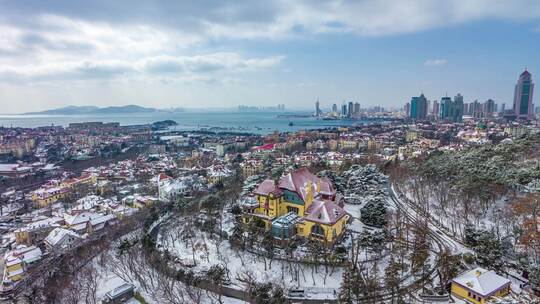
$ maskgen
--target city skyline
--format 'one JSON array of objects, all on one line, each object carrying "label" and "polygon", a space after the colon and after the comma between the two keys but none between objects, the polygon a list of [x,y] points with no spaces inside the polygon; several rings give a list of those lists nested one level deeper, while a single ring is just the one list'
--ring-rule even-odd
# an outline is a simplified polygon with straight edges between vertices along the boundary
[{"label": "city skyline", "polygon": [[513,104],[515,76],[526,67],[534,74],[540,67],[536,51],[540,46],[540,5],[534,1],[494,2],[477,0],[467,4],[460,1],[396,1],[384,6],[375,1],[319,3],[270,1],[262,6],[251,3],[222,2],[198,4],[161,1],[157,3],[97,1],[91,5],[61,1],[46,5],[36,1],[0,1],[0,98],[4,113],[18,113],[62,107],[68,105],[95,105],[100,106],[135,104],[157,108],[234,107],[240,104],[263,106],[285,104],[289,108],[312,109],[313,102],[319,97],[322,109],[349,99],[366,106],[400,107],[411,97],[423,91],[426,96],[439,96],[443,92],[457,92],[481,100],[492,99],[499,103]]}]

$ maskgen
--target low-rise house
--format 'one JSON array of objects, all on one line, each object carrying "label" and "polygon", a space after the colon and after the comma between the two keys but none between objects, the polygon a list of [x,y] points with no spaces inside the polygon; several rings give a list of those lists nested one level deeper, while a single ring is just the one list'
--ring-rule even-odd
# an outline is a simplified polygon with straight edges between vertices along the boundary
[{"label": "low-rise house", "polygon": [[45,238],[44,242],[48,250],[52,252],[62,252],[66,250],[70,250],[78,245],[81,239],[80,235],[70,230],[64,228],[58,227],[51,231],[47,237]]},{"label": "low-rise house", "polygon": [[4,268],[3,279],[1,287],[1,291],[5,292],[14,288],[16,284],[24,278],[24,275],[30,265],[42,259],[42,250],[35,246],[19,246],[18,248],[5,253],[4,258]]},{"label": "low-rise house", "polygon": [[106,293],[103,299],[103,303],[108,304],[117,304],[124,303],[129,300],[134,296],[134,292],[135,288],[132,284],[126,283],[123,284]]},{"label": "low-rise house", "polygon": [[466,272],[451,281],[451,291],[452,295],[472,303],[478,304],[485,303],[491,298],[505,297],[510,291],[511,281],[497,274],[493,270],[489,271],[479,267]]},{"label": "low-rise house", "polygon": [[88,212],[83,212],[72,215],[68,214],[64,215],[66,226],[67,227],[72,230],[79,234],[89,233],[90,234],[102,230],[108,226],[116,224],[117,220],[116,216],[112,214],[105,215],[107,214]]},{"label": "low-rise house", "polygon": [[35,244],[43,240],[48,234],[51,231],[55,228],[60,226],[64,223],[64,219],[56,216],[52,217],[41,216],[29,223],[24,227],[20,228],[15,231],[16,242],[19,244],[23,244],[30,245]]}]

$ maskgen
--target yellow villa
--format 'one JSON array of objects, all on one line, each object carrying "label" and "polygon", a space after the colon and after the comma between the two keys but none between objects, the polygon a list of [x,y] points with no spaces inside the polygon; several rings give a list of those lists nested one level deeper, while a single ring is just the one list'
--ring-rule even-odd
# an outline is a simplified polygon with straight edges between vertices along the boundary
[{"label": "yellow villa", "polygon": [[42,253],[41,249],[35,246],[20,246],[19,248],[6,252],[4,258],[4,270],[2,284],[0,288],[0,292],[7,292],[14,288],[23,278],[28,266],[38,261],[42,258]]},{"label": "yellow villa", "polygon": [[336,191],[331,182],[325,178],[320,178],[311,173],[307,168],[302,168],[282,176],[277,185],[273,180],[268,179],[262,182],[253,193],[253,196],[245,200],[243,204],[244,210],[244,222],[248,223],[254,217],[261,219],[265,229],[271,229],[275,239],[287,240],[296,235],[319,240],[326,243],[333,243],[343,235],[349,216],[335,201],[336,197]]},{"label": "yellow villa", "polygon": [[72,178],[61,182],[57,181],[52,181],[43,187],[36,190],[32,192],[32,200],[36,203],[38,208],[43,208],[48,206],[56,202],[69,196],[74,188],[83,185],[91,185],[96,184],[97,180],[97,175],[83,175],[77,178]]},{"label": "yellow villa", "polygon": [[493,271],[489,271],[482,268],[475,268],[452,280],[451,285],[451,292],[453,296],[475,304],[486,303],[489,298],[498,298],[506,296],[510,291],[510,286],[511,282],[507,279],[497,274]]}]

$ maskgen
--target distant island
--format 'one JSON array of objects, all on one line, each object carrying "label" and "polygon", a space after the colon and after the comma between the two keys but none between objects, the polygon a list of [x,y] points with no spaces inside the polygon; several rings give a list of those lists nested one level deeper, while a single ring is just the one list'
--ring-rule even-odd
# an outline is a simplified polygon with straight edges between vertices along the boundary
[{"label": "distant island", "polygon": [[165,112],[181,112],[185,111],[181,108],[159,109],[139,106],[137,105],[128,105],[124,106],[111,106],[107,107],[87,106],[68,106],[60,108],[54,109],[35,112],[30,112],[24,113],[21,115],[74,115],[97,114],[119,114],[142,113]]}]

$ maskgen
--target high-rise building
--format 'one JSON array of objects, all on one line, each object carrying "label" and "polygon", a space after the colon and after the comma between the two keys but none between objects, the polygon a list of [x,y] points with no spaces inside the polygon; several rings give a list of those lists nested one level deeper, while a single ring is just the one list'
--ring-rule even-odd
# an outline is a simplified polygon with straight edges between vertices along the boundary
[{"label": "high-rise building", "polygon": [[469,115],[469,105],[468,103],[464,103],[463,106],[463,114],[465,115]]},{"label": "high-rise building", "polygon": [[520,75],[517,83],[515,87],[514,100],[514,113],[517,118],[533,118],[533,93],[534,85],[531,74],[526,70]]},{"label": "high-rise building", "polygon": [[501,108],[500,112],[505,112],[506,108],[506,104],[504,103],[501,104]]},{"label": "high-rise building", "polygon": [[348,108],[347,117],[351,118],[353,115],[354,105],[352,101],[348,103]]},{"label": "high-rise building", "polygon": [[318,99],[315,104],[315,116],[317,117],[321,116],[322,113],[320,109],[320,103]]},{"label": "high-rise building", "polygon": [[476,100],[470,104],[469,107],[469,111],[470,115],[476,118],[482,118],[484,113],[482,105],[477,101],[479,100]]},{"label": "high-rise building", "polygon": [[356,102],[354,105],[354,114],[356,115],[360,114],[360,103]]},{"label": "high-rise building", "polygon": [[451,97],[446,96],[441,98],[440,110],[440,114],[439,116],[442,120],[446,119],[450,116],[450,112],[452,101]]},{"label": "high-rise building", "polygon": [[344,102],[341,107],[341,116],[343,117],[347,117],[347,106]]},{"label": "high-rise building", "polygon": [[452,104],[452,108],[450,112],[450,117],[453,122],[460,122],[462,121],[463,111],[463,97],[459,92],[454,98],[454,100]]},{"label": "high-rise building", "polygon": [[462,120],[463,112],[464,108],[463,97],[459,92],[454,98],[454,100],[447,96],[441,98],[440,113],[440,119],[449,121],[454,122],[461,122]]},{"label": "high-rise building", "polygon": [[338,109],[337,104],[334,103],[332,106],[332,112],[334,113],[338,113]]},{"label": "high-rise building", "polygon": [[409,116],[410,118],[410,103],[407,102],[404,106],[404,112],[408,118]]},{"label": "high-rise building", "polygon": [[435,101],[434,99],[432,107],[432,111],[431,114],[436,117],[439,115],[439,104],[436,99]]},{"label": "high-rise building", "polygon": [[411,101],[410,118],[417,120],[422,120],[426,118],[427,110],[427,100],[424,95],[424,94],[419,95],[421,96],[416,97],[412,97]]},{"label": "high-rise building", "polygon": [[484,104],[483,108],[485,117],[493,117],[493,115],[495,112],[495,101],[491,100],[493,99],[488,99]]}]

